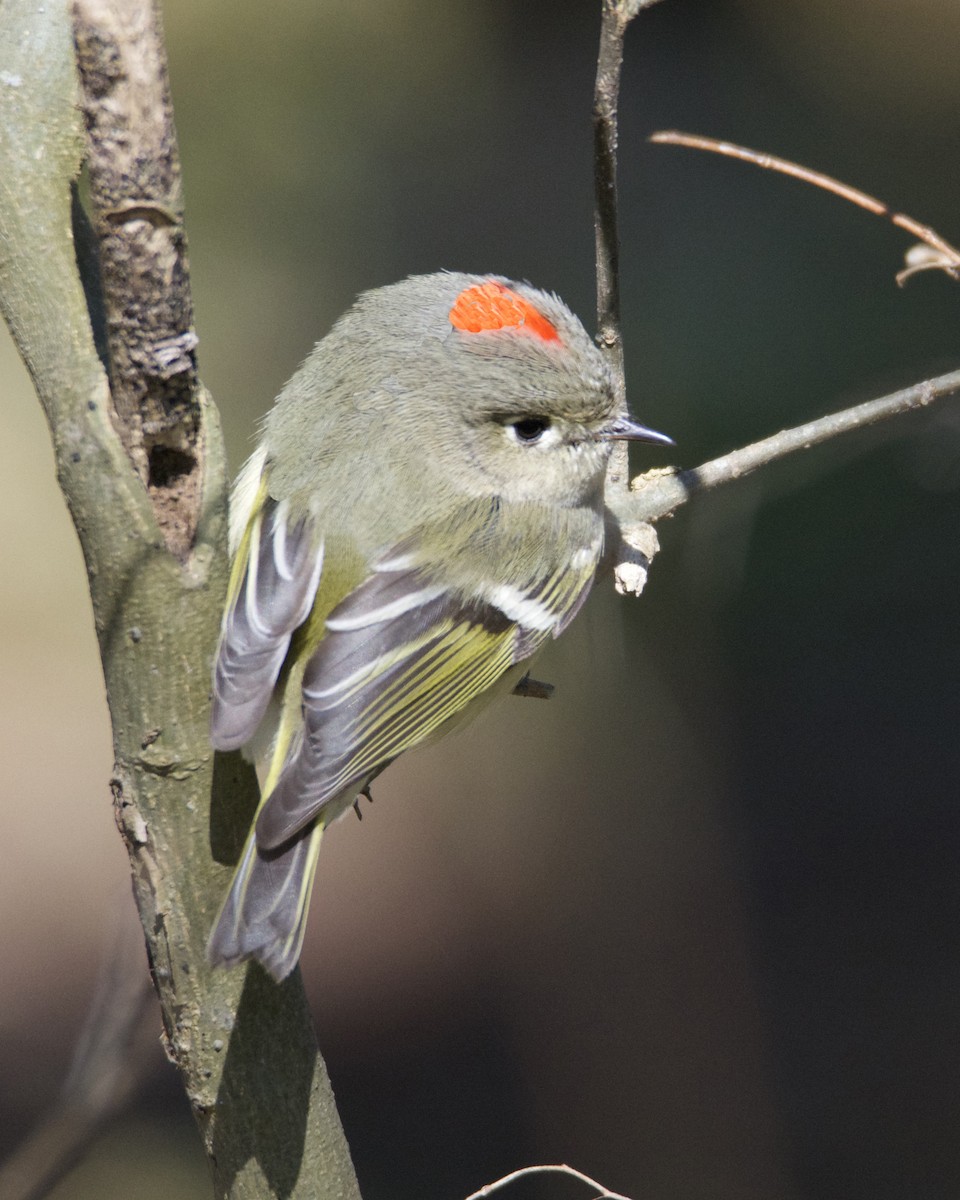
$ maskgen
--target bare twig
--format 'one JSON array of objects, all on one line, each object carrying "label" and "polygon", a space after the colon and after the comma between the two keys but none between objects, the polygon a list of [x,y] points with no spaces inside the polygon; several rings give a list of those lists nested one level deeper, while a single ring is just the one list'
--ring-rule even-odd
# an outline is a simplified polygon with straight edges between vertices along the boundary
[{"label": "bare twig", "polygon": [[[638,595],[643,590],[651,562],[660,547],[652,523],[668,515],[694,495],[736,479],[800,449],[804,449],[960,391],[960,373],[954,373],[804,424],[759,441],[690,470],[654,470],[631,481],[629,499],[608,490],[607,505],[618,514],[620,543],[615,552],[615,586],[621,593]],[[907,254],[907,268],[897,275],[898,284],[919,270],[938,268],[960,280],[960,252],[932,229],[903,214],[895,213],[876,198],[823,174],[781,158],[727,142],[676,131],[662,131],[651,135],[651,142],[702,149],[781,172],[827,190],[889,220],[898,227],[921,239],[922,245],[913,247]],[[601,276],[598,232],[598,283]],[[611,310],[615,320],[617,313],[615,302]]]},{"label": "bare twig", "polygon": [[[597,342],[611,366],[618,400],[625,407],[624,357],[620,323],[619,261],[619,240],[617,222],[617,180],[618,108],[624,37],[628,26],[641,9],[651,6],[657,0],[602,0],[601,27],[593,107],[595,210],[594,220],[597,288]],[[627,447],[624,442],[614,447],[607,475],[607,491],[625,489],[628,471]]]},{"label": "bare twig", "polygon": [[908,411],[929,406],[936,400],[960,393],[960,371],[955,371],[874,400],[860,404],[783,431],[688,470],[656,470],[636,478],[631,483],[630,518],[639,522],[654,522],[669,515],[693,496],[740,478],[797,451],[811,448],[845,433],[864,428]]},{"label": "bare twig", "polygon": [[522,1178],[543,1174],[554,1173],[562,1174],[584,1183],[596,1191],[598,1200],[631,1200],[622,1194],[611,1191],[584,1173],[565,1164],[535,1165],[516,1170],[485,1186],[466,1197],[465,1200],[482,1200],[498,1190]]},{"label": "bare twig", "polygon": [[675,131],[659,131],[648,138],[653,143],[675,145],[702,150],[733,158],[807,182],[855,204],[873,214],[888,219],[892,224],[919,239],[923,246],[913,248],[907,252],[907,267],[896,275],[900,286],[912,275],[922,270],[941,269],[955,279],[960,279],[960,252],[930,227],[918,222],[908,215],[892,211],[888,205],[872,196],[832,177],[777,156],[712,138]]},{"label": "bare twig", "polygon": [[610,362],[621,401],[625,395],[622,339],[620,325],[619,262],[619,239],[617,223],[617,180],[618,106],[624,35],[633,14],[615,0],[604,0],[593,110],[595,193],[595,235],[597,298],[597,341]]},{"label": "bare twig", "polygon": [[[626,409],[626,388],[620,314],[618,211],[617,192],[618,105],[625,31],[637,13],[657,0],[602,0],[601,27],[593,107],[595,209],[594,218],[597,292],[597,343],[610,365],[618,406]],[[657,544],[655,531],[649,526],[633,527],[621,522],[617,532],[614,572],[615,586],[621,593],[640,594]],[[626,442],[615,443],[607,467],[605,494],[608,509],[615,511],[623,506],[629,472],[629,452]]]}]

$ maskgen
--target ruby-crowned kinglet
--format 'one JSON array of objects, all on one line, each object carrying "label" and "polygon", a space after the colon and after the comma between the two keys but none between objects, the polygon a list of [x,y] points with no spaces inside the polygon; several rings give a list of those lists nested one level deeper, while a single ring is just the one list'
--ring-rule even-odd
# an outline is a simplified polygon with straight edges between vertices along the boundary
[{"label": "ruby-crowned kinglet", "polygon": [[402,752],[458,725],[492,695],[513,690],[539,649],[569,625],[591,588],[604,541],[604,476],[613,439],[670,442],[618,408],[608,366],[579,321],[556,296],[498,278],[440,272],[364,294],[319,344],[286,386],[266,419],[262,442],[236,481],[231,510],[232,575],[214,671],[212,742],[221,751],[249,745],[261,765],[262,801],[207,950],[212,964],[231,964],[255,957],[280,981],[293,969],[299,955],[322,829],[349,809],[375,776]]}]

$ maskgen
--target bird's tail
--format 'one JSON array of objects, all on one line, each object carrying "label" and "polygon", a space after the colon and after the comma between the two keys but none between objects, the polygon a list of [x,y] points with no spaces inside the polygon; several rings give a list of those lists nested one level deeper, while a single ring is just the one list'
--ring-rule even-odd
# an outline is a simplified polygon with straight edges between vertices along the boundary
[{"label": "bird's tail", "polygon": [[211,965],[231,966],[251,958],[257,959],[278,982],[283,980],[296,965],[301,949],[309,900],[313,885],[323,825],[316,820],[289,842],[275,850],[265,851],[257,845],[254,829],[250,832],[228,893],[208,941],[207,954]]}]

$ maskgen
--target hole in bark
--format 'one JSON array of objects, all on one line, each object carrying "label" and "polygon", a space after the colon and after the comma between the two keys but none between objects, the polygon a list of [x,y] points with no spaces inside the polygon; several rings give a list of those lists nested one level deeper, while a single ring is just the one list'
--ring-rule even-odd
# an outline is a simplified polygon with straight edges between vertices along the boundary
[{"label": "hole in bark", "polygon": [[150,450],[148,459],[149,467],[149,486],[153,488],[168,488],[174,485],[180,478],[190,475],[196,464],[195,458],[192,454],[166,446],[155,446]]}]

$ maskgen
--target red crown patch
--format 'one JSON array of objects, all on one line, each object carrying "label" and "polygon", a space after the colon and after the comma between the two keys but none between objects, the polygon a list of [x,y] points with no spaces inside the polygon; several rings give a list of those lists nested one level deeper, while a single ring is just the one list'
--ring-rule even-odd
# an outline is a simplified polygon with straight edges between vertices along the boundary
[{"label": "red crown patch", "polygon": [[489,282],[469,287],[459,294],[449,314],[450,323],[457,329],[466,333],[510,329],[548,341],[559,341],[557,330],[529,301],[500,283]]}]

